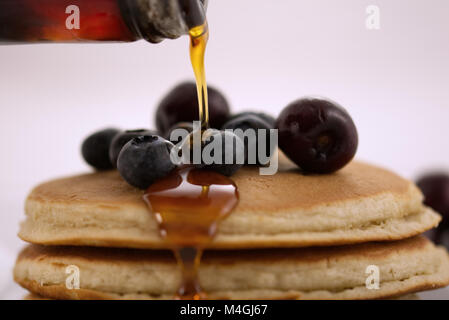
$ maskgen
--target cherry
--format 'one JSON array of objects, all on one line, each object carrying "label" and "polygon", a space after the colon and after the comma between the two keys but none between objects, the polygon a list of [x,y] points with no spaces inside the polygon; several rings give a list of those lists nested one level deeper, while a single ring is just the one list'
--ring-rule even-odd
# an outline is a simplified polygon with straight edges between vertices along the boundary
[{"label": "cherry", "polygon": [[[160,103],[156,112],[156,125],[159,132],[165,133],[174,125],[181,122],[188,122],[199,121],[199,111],[196,84],[192,82],[186,82],[180,84],[171,90]],[[225,97],[216,89],[210,86],[208,88],[209,114],[210,128],[220,128],[228,118],[230,113],[229,105]]]},{"label": "cherry", "polygon": [[308,172],[317,173],[330,173],[339,170],[352,160],[356,152],[358,144],[358,132],[352,119],[345,109],[339,105],[331,101],[318,98],[303,98],[292,103],[283,110],[276,121],[276,127],[279,131],[279,146],[286,155],[302,169]]},{"label": "cherry", "polygon": [[449,175],[442,172],[434,172],[422,176],[417,180],[417,184],[423,193],[425,198],[424,203],[432,208],[441,214],[449,219]]},{"label": "cherry", "polygon": [[422,176],[416,181],[424,196],[424,203],[442,215],[442,221],[438,227],[430,232],[431,238],[434,241],[439,244],[445,244],[449,246],[447,242],[449,230],[449,174],[442,172],[433,172]]}]

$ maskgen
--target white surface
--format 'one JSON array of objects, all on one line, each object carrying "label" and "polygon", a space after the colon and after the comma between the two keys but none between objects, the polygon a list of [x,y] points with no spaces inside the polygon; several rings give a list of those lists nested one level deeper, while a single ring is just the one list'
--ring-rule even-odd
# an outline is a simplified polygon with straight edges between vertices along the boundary
[{"label": "white surface", "polygon": [[[207,58],[207,73],[209,82],[221,88],[228,96],[234,110],[257,109],[276,114],[289,102],[306,94],[320,94],[338,101],[348,109],[357,124],[360,136],[358,157],[389,167],[410,178],[427,168],[440,167],[449,168],[449,105],[449,43],[447,39],[449,2],[445,0],[375,0],[381,11],[381,30],[369,32],[365,27],[365,9],[373,1],[359,0],[227,0],[209,2],[211,37]],[[79,143],[88,132],[109,125],[131,128],[152,126],[154,107],[165,92],[178,81],[192,77],[187,51],[188,39],[182,39],[154,45],[141,42],[129,44],[0,46],[0,144],[2,149],[0,163],[0,245],[12,260],[22,243],[16,237],[19,222],[23,217],[23,201],[32,186],[46,179],[88,170],[79,154]],[[10,274],[10,270],[1,264],[0,278]]]}]

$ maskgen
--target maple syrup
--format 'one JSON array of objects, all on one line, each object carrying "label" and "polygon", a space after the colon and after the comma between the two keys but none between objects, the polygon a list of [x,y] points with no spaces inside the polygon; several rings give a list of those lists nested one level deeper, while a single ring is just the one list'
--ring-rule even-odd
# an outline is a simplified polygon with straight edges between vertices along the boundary
[{"label": "maple syrup", "polygon": [[154,215],[159,226],[160,235],[174,252],[182,273],[182,281],[176,296],[179,299],[198,300],[206,297],[199,284],[198,273],[202,253],[204,248],[208,246],[215,236],[219,222],[231,213],[238,202],[238,191],[231,179],[215,172],[189,167],[182,167],[163,179],[150,186],[145,193],[144,198],[150,210]]},{"label": "maple syrup", "polygon": [[199,118],[201,125],[201,129],[204,130],[208,129],[209,125],[208,96],[206,77],[205,75],[204,60],[206,48],[209,36],[208,25],[206,21],[204,24],[193,28],[189,30],[190,40],[190,57],[196,80],[198,98],[199,108]]},{"label": "maple syrup", "polygon": [[[5,0],[0,2],[0,36],[0,40],[25,42],[48,41],[60,42],[75,41],[91,41],[96,40],[105,41],[109,40],[114,41],[132,41],[137,40],[137,37],[128,27],[126,22],[121,12],[119,1],[113,0],[101,0],[97,1],[85,0],[46,0],[42,1],[28,0]],[[67,22],[70,17],[69,10],[71,5],[75,5],[79,9],[80,21],[80,27],[67,28]]]},{"label": "maple syrup", "polygon": [[[238,202],[238,190],[232,180],[216,172],[185,166],[149,187],[145,193],[144,198],[150,210],[154,215],[159,226],[159,232],[173,251],[181,271],[182,281],[175,297],[178,299],[195,300],[203,299],[207,297],[200,287],[198,273],[203,251],[211,242],[216,234],[219,222],[232,212]],[[203,13],[195,9],[198,2],[194,0],[184,0],[184,11],[190,13],[190,18],[185,20],[193,25],[190,29],[190,57],[196,80],[200,123],[201,123],[201,132],[209,128],[208,95],[204,64],[205,53],[209,35],[208,23]]]}]

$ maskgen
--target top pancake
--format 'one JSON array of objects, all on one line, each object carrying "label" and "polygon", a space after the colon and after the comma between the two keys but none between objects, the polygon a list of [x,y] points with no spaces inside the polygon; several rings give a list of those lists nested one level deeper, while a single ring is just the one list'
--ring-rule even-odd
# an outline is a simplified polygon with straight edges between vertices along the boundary
[{"label": "top pancake", "polygon": [[[284,165],[281,171],[271,176],[260,176],[257,168],[245,167],[232,177],[238,187],[240,202],[230,216],[221,223],[217,236],[210,246],[214,248],[241,248],[337,245],[370,241],[395,240],[409,237],[423,232],[437,225],[440,219],[437,214],[422,205],[422,195],[414,184],[388,171],[368,164],[353,162],[338,172],[328,175],[304,175],[288,165]],[[82,175],[48,182],[35,188],[26,200],[26,221],[22,224],[19,236],[24,240],[38,244],[83,245],[146,248],[166,248],[167,244],[159,237],[157,225],[142,198],[144,192],[128,185],[115,170]]]}]

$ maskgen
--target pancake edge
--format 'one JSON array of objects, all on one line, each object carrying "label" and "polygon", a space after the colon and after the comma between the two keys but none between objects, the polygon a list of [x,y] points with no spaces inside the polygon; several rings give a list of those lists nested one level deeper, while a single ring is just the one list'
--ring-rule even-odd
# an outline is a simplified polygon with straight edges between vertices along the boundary
[{"label": "pancake edge", "polygon": [[[263,266],[264,271],[271,263],[276,268],[290,266],[294,263],[298,263],[304,267],[310,268],[323,267],[322,263],[332,261],[340,264],[327,266],[331,271],[344,266],[348,267],[347,260],[358,264],[360,260],[367,261],[378,261],[381,268],[388,270],[392,267],[392,280],[382,281],[381,274],[380,290],[367,290],[364,285],[360,285],[348,288],[344,287],[340,290],[319,288],[305,291],[291,289],[287,290],[281,290],[254,288],[242,290],[217,290],[210,293],[210,299],[337,299],[381,299],[392,298],[415,292],[443,287],[449,284],[449,256],[445,249],[437,247],[422,237],[417,237],[398,242],[362,244],[355,246],[332,248],[318,248],[298,249],[299,255],[291,257],[282,254],[280,260],[275,257],[270,258],[271,254],[275,255],[276,250],[268,253],[259,253],[251,250],[247,254],[248,261],[240,261],[237,253],[230,251],[227,256],[220,252],[216,252],[206,259],[205,265],[216,263],[227,272],[228,268],[242,268],[247,262],[254,263],[252,255],[262,254],[260,263],[268,263],[267,267]],[[113,263],[119,263],[108,252],[100,253],[100,259],[96,263],[92,256],[78,257],[72,253],[83,252],[84,248],[69,248],[64,254],[64,248],[57,249],[64,260],[56,259],[44,247],[39,254],[39,248],[35,248],[38,254],[24,251],[19,257],[17,261],[14,274],[16,282],[26,289],[43,297],[55,299],[104,299],[108,300],[121,299],[171,299],[172,295],[164,294],[153,294],[125,292],[121,294],[93,288],[84,288],[77,290],[68,290],[63,283],[42,283],[41,280],[22,276],[23,271],[31,267],[33,263],[42,263],[47,267],[63,268],[66,264],[79,262],[81,269],[83,262],[92,267],[103,261],[103,267]],[[402,271],[397,268],[404,263],[418,263],[422,257],[433,258],[427,267],[423,266],[427,272],[412,269],[406,272],[407,276],[395,279]],[[137,266],[141,265],[140,261],[121,260],[125,262],[123,268],[131,272],[133,264]],[[310,256],[316,256],[317,260],[304,258]],[[440,262],[437,266],[433,264],[433,259]],[[56,261],[65,261],[63,265],[59,265]],[[155,253],[142,251],[143,255]],[[103,249],[94,249],[93,252],[99,252]],[[126,249],[121,252],[126,253]]]}]

